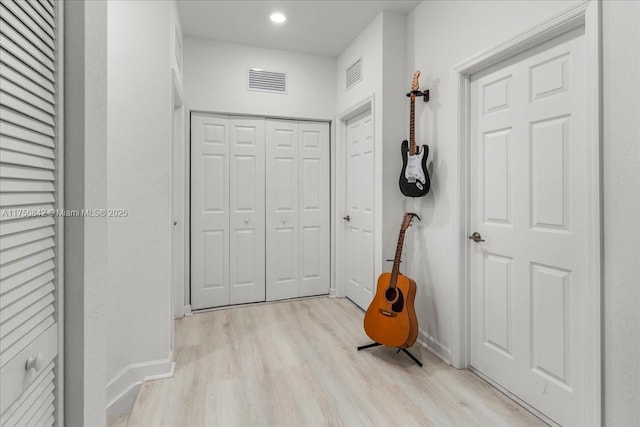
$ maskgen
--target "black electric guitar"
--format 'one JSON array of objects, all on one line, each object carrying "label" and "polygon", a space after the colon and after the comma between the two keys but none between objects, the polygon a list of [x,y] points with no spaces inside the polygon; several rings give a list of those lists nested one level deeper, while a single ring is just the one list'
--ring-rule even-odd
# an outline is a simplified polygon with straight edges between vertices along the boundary
[{"label": "black electric guitar", "polygon": [[415,99],[419,86],[418,79],[421,71],[415,71],[413,77],[410,98],[410,141],[404,140],[401,146],[401,151],[403,163],[402,170],[399,179],[399,186],[402,194],[408,197],[423,197],[430,191],[430,180],[426,165],[429,149],[427,145],[423,145],[418,148],[415,141]]}]

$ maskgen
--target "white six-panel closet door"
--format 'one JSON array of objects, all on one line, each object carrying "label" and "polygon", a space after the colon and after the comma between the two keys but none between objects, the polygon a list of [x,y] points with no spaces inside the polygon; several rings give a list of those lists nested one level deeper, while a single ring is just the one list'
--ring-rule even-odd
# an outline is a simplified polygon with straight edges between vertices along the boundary
[{"label": "white six-panel closet door", "polygon": [[267,300],[274,300],[324,294],[329,292],[330,199],[329,190],[329,123],[299,122],[283,120],[267,120],[266,143],[266,179],[267,191],[266,238]]},{"label": "white six-panel closet door", "polygon": [[2,20],[0,29],[0,163],[0,305],[0,426],[54,425],[55,376],[58,350],[58,328],[56,306],[55,248],[56,244],[55,219],[50,211],[55,207],[56,146],[57,72],[56,9],[54,2],[49,0],[31,1],[3,1],[0,5]]},{"label": "white six-panel closet door", "polygon": [[193,113],[191,123],[191,303],[193,309],[198,309],[261,301],[265,301],[265,214],[264,149],[265,130],[264,119],[240,118],[200,113]]},{"label": "white six-panel closet door", "polygon": [[325,294],[329,293],[330,281],[330,165],[329,123],[299,122],[299,185],[298,190],[299,194],[300,228],[299,238],[300,287],[298,297]]},{"label": "white six-panel closet door", "polygon": [[266,200],[266,240],[267,244],[266,257],[266,279],[267,283],[266,296],[268,301],[299,297],[299,199],[298,194],[299,172],[299,147],[298,126],[297,122],[282,120],[268,120],[266,124],[266,145],[267,155],[265,180],[268,193]]},{"label": "white six-panel closet door", "polygon": [[227,117],[203,114],[192,114],[191,124],[191,304],[193,309],[200,309],[228,305],[230,301],[229,282],[229,163],[229,122]]},{"label": "white six-panel closet door", "polygon": [[230,162],[229,190],[230,210],[230,275],[230,304],[236,304],[265,301],[265,142],[265,119],[248,118],[244,119],[231,118],[229,122]]}]

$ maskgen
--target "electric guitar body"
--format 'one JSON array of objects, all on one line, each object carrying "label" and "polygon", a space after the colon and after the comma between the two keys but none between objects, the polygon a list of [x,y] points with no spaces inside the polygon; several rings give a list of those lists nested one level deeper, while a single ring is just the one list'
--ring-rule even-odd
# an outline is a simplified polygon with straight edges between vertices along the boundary
[{"label": "electric guitar body", "polygon": [[401,173],[399,179],[399,186],[402,194],[408,197],[423,197],[430,191],[430,180],[427,168],[427,161],[429,150],[427,145],[417,146],[415,140],[415,102],[416,92],[419,93],[418,88],[419,87],[418,78],[421,72],[417,71],[413,74],[412,90],[409,94],[411,103],[410,114],[410,137],[409,141],[403,141],[401,147],[401,152],[403,164]]},{"label": "electric guitar body", "polygon": [[405,213],[400,232],[392,271],[381,274],[377,281],[376,292],[374,297],[365,314],[364,321],[364,328],[367,335],[375,342],[386,346],[398,348],[406,348],[411,346],[415,343],[418,333],[418,324],[414,306],[416,291],[416,285],[415,281],[399,273],[399,267],[405,232],[415,214],[411,213]]},{"label": "electric guitar body", "polygon": [[428,145],[423,145],[418,148],[415,155],[410,155],[409,141],[403,140],[401,148],[401,152],[403,165],[399,180],[399,184],[402,194],[408,197],[424,197],[430,190],[430,179],[427,170],[427,161],[429,150]]}]

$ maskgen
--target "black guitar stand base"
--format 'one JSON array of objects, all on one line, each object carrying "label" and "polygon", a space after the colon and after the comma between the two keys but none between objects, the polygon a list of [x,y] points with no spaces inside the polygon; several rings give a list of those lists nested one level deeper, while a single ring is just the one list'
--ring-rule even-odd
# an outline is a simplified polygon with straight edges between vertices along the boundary
[{"label": "black guitar stand base", "polygon": [[[398,353],[401,351],[408,355],[419,367],[423,367],[423,366],[422,362],[418,360],[415,356],[406,349],[404,348],[398,348],[396,353]],[[381,344],[376,342],[374,343],[357,347],[357,351],[359,351],[370,348],[375,347],[383,345]]]}]

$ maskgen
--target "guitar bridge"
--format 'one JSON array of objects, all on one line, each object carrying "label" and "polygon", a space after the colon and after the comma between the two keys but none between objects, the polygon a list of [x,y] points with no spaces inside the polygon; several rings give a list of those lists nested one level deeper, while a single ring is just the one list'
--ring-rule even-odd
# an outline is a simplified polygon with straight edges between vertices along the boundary
[{"label": "guitar bridge", "polygon": [[389,317],[397,317],[397,313],[392,312],[381,309],[379,309],[379,312],[383,315]]}]

